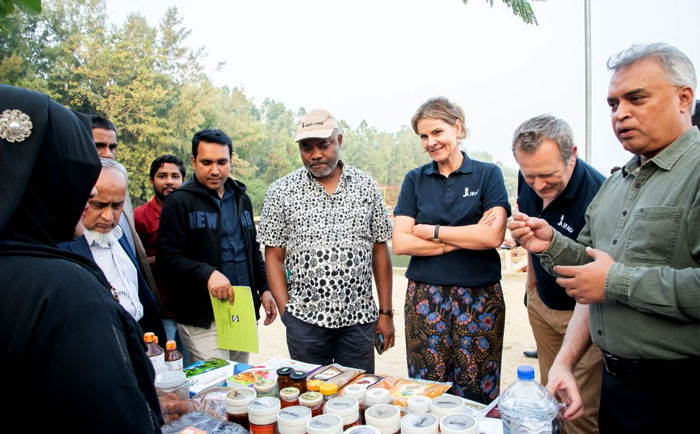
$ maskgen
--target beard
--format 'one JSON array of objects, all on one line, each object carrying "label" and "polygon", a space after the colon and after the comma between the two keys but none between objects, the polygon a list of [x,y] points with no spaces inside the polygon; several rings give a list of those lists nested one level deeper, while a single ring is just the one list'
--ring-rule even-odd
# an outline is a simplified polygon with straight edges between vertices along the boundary
[{"label": "beard", "polygon": [[111,244],[116,241],[116,237],[113,233],[113,231],[106,233],[99,232],[94,230],[84,229],[84,233],[89,233],[90,237],[98,243],[98,244],[105,245]]},{"label": "beard", "polygon": [[315,167],[311,164],[304,164],[305,168],[311,172],[314,177],[319,178],[323,178],[329,175],[334,171],[338,164],[339,159],[335,161],[335,162],[331,164],[327,161],[321,162],[326,165],[324,169],[319,168]]}]

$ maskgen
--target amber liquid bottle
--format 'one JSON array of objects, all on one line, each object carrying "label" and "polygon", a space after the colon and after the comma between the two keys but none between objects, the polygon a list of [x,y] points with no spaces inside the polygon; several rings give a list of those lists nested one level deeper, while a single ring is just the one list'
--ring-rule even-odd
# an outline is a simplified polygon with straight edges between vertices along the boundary
[{"label": "amber liquid bottle", "polygon": [[166,350],[164,356],[164,360],[166,365],[170,371],[183,371],[183,357],[181,353],[177,350],[176,342],[171,340],[166,342]]},{"label": "amber liquid bottle", "polygon": [[165,366],[164,354],[164,350],[155,342],[157,338],[153,332],[148,332],[144,334],[144,342],[146,343],[147,349],[146,353],[153,365],[154,369],[156,373]]}]

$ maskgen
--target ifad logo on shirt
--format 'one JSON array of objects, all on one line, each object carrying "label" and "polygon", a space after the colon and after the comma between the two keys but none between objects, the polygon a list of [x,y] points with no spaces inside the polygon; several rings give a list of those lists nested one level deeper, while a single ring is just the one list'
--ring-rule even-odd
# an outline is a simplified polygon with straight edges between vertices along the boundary
[{"label": "ifad logo on shirt", "polygon": [[574,229],[571,226],[564,222],[564,219],[565,217],[563,213],[561,216],[560,222],[559,220],[558,226],[563,228],[565,230],[570,233],[573,233]]},{"label": "ifad logo on shirt", "polygon": [[469,191],[469,187],[465,187],[464,195],[461,197],[471,197],[475,196],[479,194],[479,189],[478,189],[475,191]]}]

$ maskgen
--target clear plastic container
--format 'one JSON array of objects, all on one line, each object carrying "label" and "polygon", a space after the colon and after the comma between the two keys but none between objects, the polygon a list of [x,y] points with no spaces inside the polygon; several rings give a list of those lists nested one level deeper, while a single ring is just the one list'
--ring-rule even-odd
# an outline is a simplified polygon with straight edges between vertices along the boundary
[{"label": "clear plastic container", "polygon": [[237,388],[227,393],[225,397],[225,408],[227,419],[228,421],[236,423],[242,426],[247,430],[250,429],[249,425],[247,405],[248,403],[257,397],[254,389],[250,388]]},{"label": "clear plastic container", "polygon": [[401,429],[401,416],[398,407],[388,404],[379,404],[368,408],[365,414],[366,423],[378,429],[383,434],[392,434],[399,433]]},{"label": "clear plastic container", "polygon": [[342,389],[343,396],[357,399],[359,404],[360,420],[360,424],[364,424],[364,414],[367,407],[365,403],[365,399],[367,388],[357,385],[349,385]]},{"label": "clear plastic container", "polygon": [[293,406],[299,406],[299,400],[300,392],[298,388],[294,387],[288,387],[280,390],[279,395],[281,403],[282,408],[285,408]]},{"label": "clear plastic container", "polygon": [[279,393],[277,381],[269,379],[263,379],[256,382],[253,386],[255,390],[258,397],[278,397]]},{"label": "clear plastic container", "polygon": [[281,409],[277,414],[277,421],[279,434],[307,434],[307,423],[312,418],[311,411],[309,408],[302,406],[291,406]]},{"label": "clear plastic container", "polygon": [[307,423],[307,430],[308,434],[341,434],[343,431],[343,422],[339,415],[326,414],[314,417]]},{"label": "clear plastic container", "polygon": [[401,419],[401,431],[405,434],[437,434],[439,429],[438,418],[434,415],[422,412],[413,412],[408,414]]},{"label": "clear plastic container", "polygon": [[324,406],[324,414],[335,414],[339,416],[343,419],[343,430],[346,430],[353,426],[360,424],[360,420],[359,403],[356,398],[342,396],[329,400]]},{"label": "clear plastic container", "polygon": [[472,416],[462,413],[458,414],[454,414],[443,417],[440,421],[440,430],[442,434],[479,434],[479,426],[477,420]]},{"label": "clear plastic container", "polygon": [[189,411],[189,383],[183,371],[166,371],[157,375],[155,379],[155,386],[165,424],[178,419]]},{"label": "clear plastic container", "polygon": [[445,416],[460,413],[464,413],[466,404],[462,398],[454,395],[444,394],[443,395],[433,398],[430,405],[430,412],[435,415],[440,419]]},{"label": "clear plastic container", "polygon": [[503,434],[513,433],[526,434],[534,433],[543,434],[558,432],[558,422],[556,418],[559,408],[557,401],[551,393],[543,386],[534,380],[534,367],[527,365],[520,365],[517,370],[518,380],[509,386],[500,397],[499,405],[503,426]]}]

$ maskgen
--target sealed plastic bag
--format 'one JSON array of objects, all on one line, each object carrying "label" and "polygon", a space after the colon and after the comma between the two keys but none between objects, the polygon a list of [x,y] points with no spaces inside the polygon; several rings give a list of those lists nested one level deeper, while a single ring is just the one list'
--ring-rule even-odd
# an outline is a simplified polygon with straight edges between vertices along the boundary
[{"label": "sealed plastic bag", "polygon": [[332,364],[320,368],[312,373],[307,379],[307,381],[314,380],[320,380],[326,382],[332,383],[337,385],[339,389],[347,384],[359,375],[364,373],[364,370],[356,368],[350,368],[337,364]]}]

